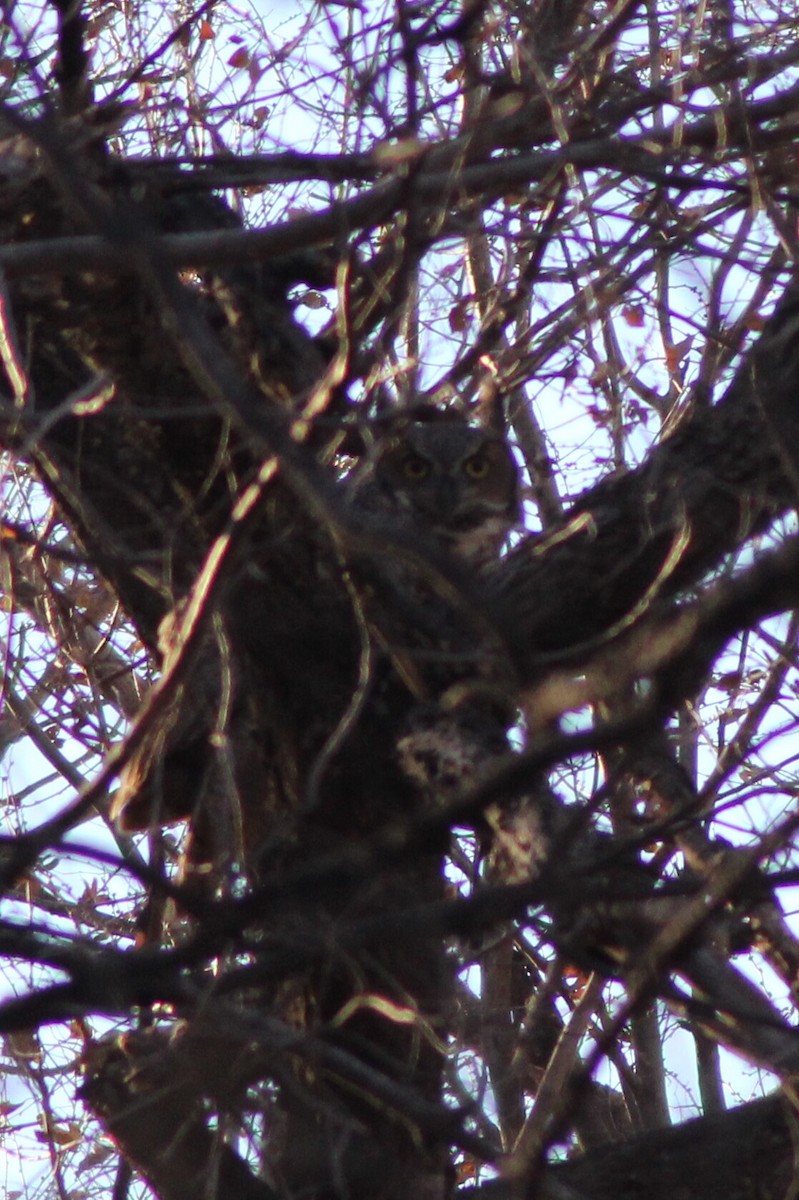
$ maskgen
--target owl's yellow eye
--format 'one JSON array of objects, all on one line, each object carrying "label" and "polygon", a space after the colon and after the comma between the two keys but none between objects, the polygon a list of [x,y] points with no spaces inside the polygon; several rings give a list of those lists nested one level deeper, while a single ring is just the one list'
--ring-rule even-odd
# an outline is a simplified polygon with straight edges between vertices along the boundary
[{"label": "owl's yellow eye", "polygon": [[404,457],[401,464],[403,473],[407,479],[417,481],[427,477],[429,473],[430,467],[426,459],[418,455],[413,454],[409,454]]},{"label": "owl's yellow eye", "polygon": [[463,467],[465,473],[470,479],[479,480],[485,478],[489,469],[489,464],[487,458],[481,455],[475,455],[464,462]]}]

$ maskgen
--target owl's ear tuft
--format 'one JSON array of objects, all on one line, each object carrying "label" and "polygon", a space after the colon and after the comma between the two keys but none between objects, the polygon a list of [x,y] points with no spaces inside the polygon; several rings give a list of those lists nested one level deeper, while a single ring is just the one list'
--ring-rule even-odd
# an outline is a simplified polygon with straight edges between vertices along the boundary
[{"label": "owl's ear tuft", "polygon": [[496,381],[491,377],[486,377],[481,384],[475,412],[477,423],[484,429],[504,438],[507,432],[507,421],[504,400]]},{"label": "owl's ear tuft", "polygon": [[393,439],[399,441],[406,436],[409,428],[418,424],[426,425],[448,421],[455,419],[463,420],[462,414],[455,414],[450,410],[444,409],[426,401],[420,401],[398,408],[394,408],[381,413],[362,424],[361,442],[364,448],[374,445],[387,444]]}]

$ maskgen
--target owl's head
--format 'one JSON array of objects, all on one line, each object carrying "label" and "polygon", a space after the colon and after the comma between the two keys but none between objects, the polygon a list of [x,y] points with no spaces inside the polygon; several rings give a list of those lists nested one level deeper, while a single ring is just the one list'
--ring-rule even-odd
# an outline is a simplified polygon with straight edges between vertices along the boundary
[{"label": "owl's head", "polygon": [[507,442],[500,434],[454,419],[431,422],[413,422],[387,440],[379,452],[375,466],[375,478],[385,495],[390,496],[395,507],[412,515],[415,522],[446,542],[450,549],[473,561],[494,557],[510,529],[520,521],[520,500],[518,470]]}]

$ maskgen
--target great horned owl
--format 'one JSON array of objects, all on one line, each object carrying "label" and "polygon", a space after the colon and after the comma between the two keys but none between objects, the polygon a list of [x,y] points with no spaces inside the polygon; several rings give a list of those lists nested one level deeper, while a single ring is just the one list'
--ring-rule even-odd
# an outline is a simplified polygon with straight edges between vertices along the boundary
[{"label": "great horned owl", "polygon": [[444,418],[433,421],[411,421],[378,445],[369,480],[357,492],[358,503],[408,518],[413,525],[442,543],[447,550],[480,567],[496,559],[503,541],[520,519],[520,495],[518,471],[507,442],[500,433],[470,425],[460,418]]}]

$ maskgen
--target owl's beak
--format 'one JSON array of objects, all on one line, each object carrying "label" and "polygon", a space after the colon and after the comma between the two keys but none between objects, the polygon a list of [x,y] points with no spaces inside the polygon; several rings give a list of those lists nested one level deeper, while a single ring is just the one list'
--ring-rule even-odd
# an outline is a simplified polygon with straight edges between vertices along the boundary
[{"label": "owl's beak", "polygon": [[442,522],[456,513],[462,497],[461,491],[456,480],[444,475],[437,483],[434,496],[436,508],[435,516],[439,517]]}]

